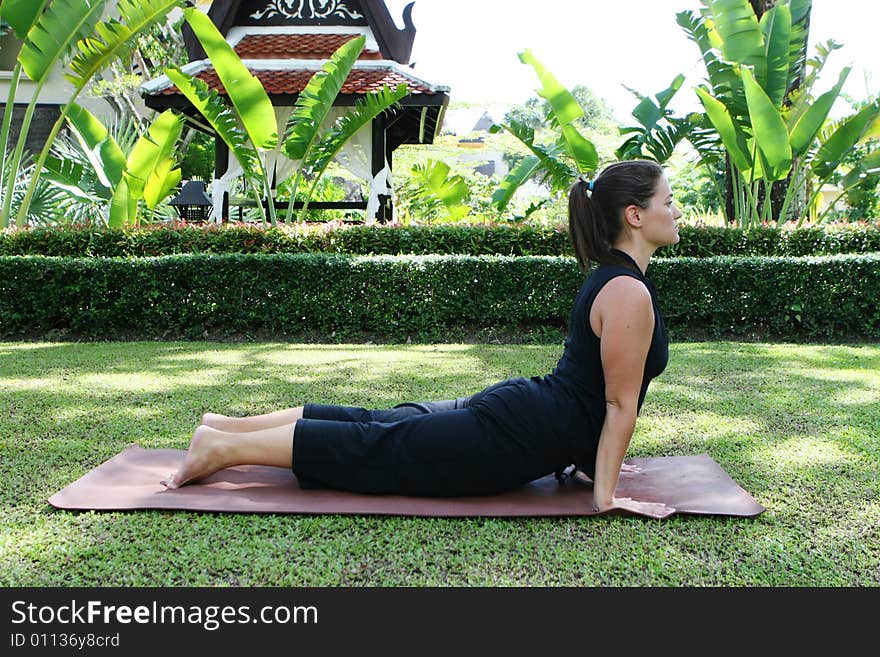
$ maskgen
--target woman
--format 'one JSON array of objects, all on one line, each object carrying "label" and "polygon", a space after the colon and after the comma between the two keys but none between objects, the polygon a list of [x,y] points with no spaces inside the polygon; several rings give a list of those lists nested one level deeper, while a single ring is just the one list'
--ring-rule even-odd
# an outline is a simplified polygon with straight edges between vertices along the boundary
[{"label": "woman", "polygon": [[571,189],[569,204],[570,232],[580,268],[586,270],[590,262],[599,263],[581,289],[575,303],[564,352],[553,373],[544,377],[510,379],[471,396],[445,402],[407,404],[381,411],[313,404],[242,419],[207,413],[196,430],[182,468],[163,484],[173,489],[233,465],[252,464],[291,467],[302,486],[320,485],[366,493],[448,496],[489,494],[511,489],[573,464],[583,475],[593,479],[596,511],[620,509],[648,515],[662,515],[668,509],[662,504],[614,497],[620,470],[638,472],[623,462],[648,385],[668,364],[668,343],[654,288],[643,274],[655,249],[678,242],[677,220],[682,215],[673,203],[669,183],[661,167],[652,161],[630,161],[609,165],[592,183],[581,179]]}]

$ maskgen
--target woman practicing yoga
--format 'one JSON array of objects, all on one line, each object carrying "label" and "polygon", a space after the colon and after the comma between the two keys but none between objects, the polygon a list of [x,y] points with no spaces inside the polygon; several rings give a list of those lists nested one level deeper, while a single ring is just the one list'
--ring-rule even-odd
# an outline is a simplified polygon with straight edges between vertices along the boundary
[{"label": "woman practicing yoga", "polygon": [[503,381],[471,396],[450,401],[402,404],[388,411],[314,404],[259,416],[236,418],[207,413],[195,432],[181,468],[163,484],[171,490],[230,466],[252,464],[291,468],[302,486],[322,486],[358,492],[429,496],[464,496],[490,494],[508,490],[574,465],[583,476],[592,478],[597,511],[621,509],[652,516],[666,512],[664,504],[614,497],[620,471],[638,472],[623,463],[650,380],[663,371],[669,358],[667,338],[654,289],[644,274],[651,256],[661,246],[677,243],[680,212],[673,203],[669,182],[660,166],[650,161],[629,161],[608,165],[594,181],[578,180],[569,194],[569,228],[579,265],[586,270],[590,262],[598,263],[576,297],[564,352],[551,375]]}]

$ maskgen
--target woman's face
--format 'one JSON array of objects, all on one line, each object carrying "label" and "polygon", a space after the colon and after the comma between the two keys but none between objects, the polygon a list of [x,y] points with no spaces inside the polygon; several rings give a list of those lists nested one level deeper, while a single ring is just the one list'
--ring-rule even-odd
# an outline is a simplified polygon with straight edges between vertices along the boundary
[{"label": "woman's face", "polygon": [[683,215],[674,203],[669,182],[664,173],[658,181],[654,196],[650,200],[648,208],[640,209],[639,214],[642,219],[642,235],[650,243],[658,247],[679,243],[679,239],[677,220]]}]

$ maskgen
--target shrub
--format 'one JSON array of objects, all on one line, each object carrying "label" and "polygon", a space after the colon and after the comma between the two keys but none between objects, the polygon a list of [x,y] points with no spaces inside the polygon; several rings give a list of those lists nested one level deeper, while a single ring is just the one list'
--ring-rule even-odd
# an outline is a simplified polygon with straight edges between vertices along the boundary
[{"label": "shrub", "polygon": [[[573,254],[566,229],[517,225],[450,225],[401,227],[359,226],[304,229],[294,226],[265,229],[255,225],[233,224],[227,225],[161,227],[139,230],[113,230],[93,228],[68,229],[44,228],[0,233],[0,255],[38,255],[72,257],[144,257],[193,253],[297,253],[316,252],[355,255],[446,255],[569,256]],[[781,229],[765,227],[748,230],[729,228],[681,226],[681,243],[658,252],[661,257],[758,256],[801,256],[880,252],[880,227],[862,224],[830,228]]]},{"label": "shrub", "polygon": [[[565,327],[572,302],[583,279],[572,258],[483,256],[358,257],[318,254],[245,255],[237,254],[121,259],[22,257],[0,257],[0,333],[8,335],[59,330],[86,337],[197,338],[208,332],[310,336],[321,339],[376,335],[389,339],[437,340],[463,327],[506,328],[520,325]],[[791,337],[880,337],[880,255],[807,258],[676,258],[655,260],[649,273],[657,285],[670,332],[680,335],[696,331],[720,336],[766,334]]]}]

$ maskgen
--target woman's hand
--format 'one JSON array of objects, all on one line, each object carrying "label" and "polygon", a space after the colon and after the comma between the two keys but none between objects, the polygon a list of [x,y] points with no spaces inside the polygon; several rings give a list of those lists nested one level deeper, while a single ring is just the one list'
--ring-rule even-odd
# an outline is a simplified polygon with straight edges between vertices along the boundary
[{"label": "woman's hand", "polygon": [[614,497],[609,505],[596,505],[600,513],[612,512],[615,510],[622,510],[637,514],[659,519],[664,518],[675,512],[675,509],[662,503],[648,502],[640,502],[627,497]]}]

